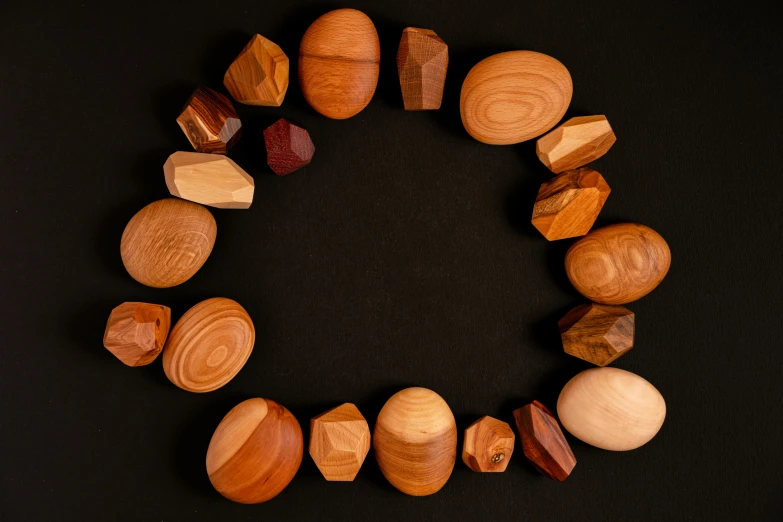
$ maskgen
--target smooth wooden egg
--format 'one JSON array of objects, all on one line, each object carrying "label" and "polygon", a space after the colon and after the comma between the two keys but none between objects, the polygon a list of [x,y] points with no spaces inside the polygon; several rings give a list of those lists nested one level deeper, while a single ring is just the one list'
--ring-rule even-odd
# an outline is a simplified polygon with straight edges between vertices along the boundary
[{"label": "smooth wooden egg", "polygon": [[231,380],[243,367],[251,354],[255,339],[255,332],[253,324],[245,309],[235,301],[225,298],[212,298],[201,302],[189,309],[179,320],[171,331],[164,349],[163,360],[164,371],[171,382],[182,389],[193,392],[207,392],[220,388]]},{"label": "smooth wooden egg", "polygon": [[260,398],[254,398],[245,401],[234,407],[223,419],[212,436],[206,456],[206,468],[211,483],[220,494],[233,501],[245,504],[254,504],[268,501],[280,493],[293,479],[302,461],[304,444],[301,428],[295,417],[283,406],[273,401]]},{"label": "smooth wooden egg", "polygon": [[201,205],[179,199],[170,198],[154,202],[146,206],[136,213],[126,226],[122,236],[120,250],[124,265],[129,274],[137,281],[150,287],[165,288],[178,285],[188,280],[203,266],[210,254],[215,243],[217,228],[215,220],[209,211]]},{"label": "smooth wooden egg", "polygon": [[652,439],[662,426],[666,413],[665,401],[657,389],[642,377],[627,371],[610,367],[588,369],[578,374],[567,383],[560,393],[557,409],[561,423],[572,435],[589,444],[606,450],[623,451],[638,448]]},{"label": "smooth wooden egg", "polygon": [[360,11],[353,9],[337,9],[321,16],[306,30],[300,45],[298,71],[300,86],[306,100],[318,112],[332,119],[344,119],[355,115],[365,108],[375,92],[378,80],[380,59],[380,43],[375,27],[369,17]]},{"label": "smooth wooden egg", "polygon": [[603,304],[615,305],[629,303],[646,295],[658,286],[667,274],[671,263],[671,254],[667,243],[658,233],[646,226],[630,223],[623,223],[608,226],[594,230],[574,243],[567,252],[565,260],[566,273],[573,286],[583,295],[592,301]]},{"label": "smooth wooden egg", "polygon": [[425,388],[414,387],[402,390],[391,397],[380,411],[374,431],[373,440],[374,451],[380,468],[387,480],[401,492],[414,496],[430,495],[440,490],[450,477],[454,466],[457,453],[457,432],[455,419],[448,405],[437,393]]},{"label": "smooth wooden egg", "polygon": [[573,88],[570,74],[562,63],[547,55],[531,51],[510,51],[491,56],[481,61],[470,70],[463,83],[460,98],[460,108],[463,125],[469,134],[479,141],[489,144],[513,144],[525,141],[541,135],[556,125],[566,112],[571,100]]}]

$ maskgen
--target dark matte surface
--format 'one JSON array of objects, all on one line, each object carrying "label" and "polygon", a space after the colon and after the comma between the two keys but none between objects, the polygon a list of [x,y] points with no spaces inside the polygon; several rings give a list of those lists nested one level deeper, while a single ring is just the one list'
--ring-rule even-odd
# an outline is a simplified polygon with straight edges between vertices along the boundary
[{"label": "dark matte surface", "polygon": [[[170,153],[190,147],[174,120],[196,84],[223,89],[223,73],[254,31],[279,43],[295,64],[299,39],[310,22],[337,3],[192,1],[177,8],[158,2],[77,2],[67,7],[31,0],[0,6],[0,212],[2,315],[0,383],[0,520],[446,520],[769,520],[783,512],[780,471],[783,460],[780,321],[783,260],[781,254],[781,49],[776,16],[745,1],[732,9],[651,2],[645,7],[595,2],[353,2],[376,21],[383,49],[379,89],[369,107],[350,121],[329,121],[305,105],[295,74],[281,108],[238,107],[246,131],[230,156],[257,178],[255,202],[249,211],[215,211],[219,234],[213,255],[196,277],[180,287],[161,291],[143,287],[124,273],[118,247],[124,224],[143,205],[167,195],[161,167]],[[243,399],[262,395],[286,405],[306,428],[310,417],[344,401],[354,401],[372,424],[386,398],[408,384],[431,387],[450,402],[461,430],[485,413],[511,422],[511,412],[535,397],[553,410],[562,384],[588,364],[561,353],[557,320],[581,300],[569,286],[562,265],[568,241],[549,245],[528,222],[538,185],[552,175],[535,159],[534,142],[500,148],[472,141],[459,123],[458,90],[470,66],[491,53],[518,48],[549,52],[569,67],[576,85],[569,115],[606,113],[618,136],[617,145],[595,164],[613,189],[598,223],[634,220],[653,227],[667,239],[673,252],[672,270],[658,290],[628,307],[637,314],[637,346],[614,364],[650,379],[668,401],[668,416],[660,434],[640,450],[612,454],[569,439],[579,464],[563,485],[542,477],[517,453],[505,474],[477,476],[459,462],[448,485],[432,498],[406,498],[384,481],[371,454],[354,484],[325,483],[308,456],[288,490],[266,505],[241,506],[222,499],[209,485],[203,462],[211,433],[227,410]],[[100,345],[104,324],[112,307],[128,299],[171,305],[174,320],[199,299],[228,296],[247,307],[259,335],[250,363],[227,387],[206,395],[188,394],[167,382],[159,362],[139,370],[125,367]],[[439,112],[404,113],[393,59],[404,26],[431,27],[449,44],[451,59],[443,107]],[[265,166],[262,130],[282,115],[308,127],[317,148],[312,165],[280,179]]]}]

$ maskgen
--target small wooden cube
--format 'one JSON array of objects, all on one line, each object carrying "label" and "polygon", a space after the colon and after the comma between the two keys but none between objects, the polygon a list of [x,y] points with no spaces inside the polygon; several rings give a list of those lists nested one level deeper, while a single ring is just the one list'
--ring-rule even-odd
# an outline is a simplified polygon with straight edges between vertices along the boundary
[{"label": "small wooden cube", "polygon": [[466,429],[464,439],[462,455],[463,462],[475,472],[501,472],[505,471],[514,449],[515,436],[510,426],[504,422],[489,416],[485,416],[477,420]]},{"label": "small wooden cube", "polygon": [[539,158],[552,172],[557,173],[578,168],[597,159],[606,154],[616,141],[616,137],[606,117],[602,115],[572,118],[538,140],[536,149]]},{"label": "small wooden cube", "polygon": [[133,367],[147,365],[154,361],[162,350],[170,328],[170,310],[167,306],[137,302],[126,302],[113,309],[108,320],[103,339],[104,347],[125,364]]},{"label": "small wooden cube", "polygon": [[235,100],[240,103],[252,105],[269,106],[280,106],[284,99],[289,83],[289,59],[279,46],[257,33],[240,53],[228,69],[224,77],[224,85]]},{"label": "small wooden cube", "polygon": [[252,205],[254,190],[254,179],[231,159],[222,155],[179,151],[172,154],[164,165],[165,180],[171,194],[177,197],[205,205],[220,208],[247,209]]},{"label": "small wooden cube", "polygon": [[397,65],[405,110],[423,110],[440,109],[448,64],[448,47],[442,39],[432,30],[409,27],[403,30],[397,56]]},{"label": "small wooden cube", "polygon": [[563,481],[569,476],[576,464],[576,460],[557,421],[548,409],[538,401],[533,402],[514,411],[514,417],[521,441],[524,454],[539,472],[554,480]]},{"label": "small wooden cube", "polygon": [[311,419],[310,428],[311,435],[309,447],[309,452],[319,470],[327,481],[353,481],[360,469],[370,448],[371,438],[368,424],[355,405],[350,403],[346,403]]},{"label": "small wooden cube", "polygon": [[573,309],[558,322],[564,349],[566,353],[592,363],[598,366],[605,366],[629,351],[633,346],[634,340],[635,318],[634,313],[621,306],[611,306],[591,303],[578,306]]},{"label": "small wooden cube", "polygon": [[205,87],[198,87],[190,97],[178,118],[177,122],[196,151],[203,153],[226,154],[241,136],[241,122],[233,106],[228,98],[221,93]]}]

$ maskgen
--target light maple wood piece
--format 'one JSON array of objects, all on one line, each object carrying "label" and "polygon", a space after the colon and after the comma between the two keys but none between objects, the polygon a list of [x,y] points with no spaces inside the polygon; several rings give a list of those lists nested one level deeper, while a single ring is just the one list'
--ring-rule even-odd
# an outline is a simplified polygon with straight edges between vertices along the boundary
[{"label": "light maple wood piece", "polygon": [[180,151],[172,154],[165,163],[163,168],[167,187],[173,196],[216,208],[245,209],[251,206],[254,193],[254,179],[231,159],[223,155]]},{"label": "light maple wood piece", "polygon": [[120,250],[123,263],[129,274],[137,281],[150,287],[165,288],[178,285],[188,280],[201,268],[208,258],[214,245],[217,229],[215,220],[209,211],[201,205],[180,199],[168,198],[151,203],[136,213],[126,226],[122,236]]},{"label": "light maple wood piece", "polygon": [[250,356],[254,345],[255,335],[254,325],[244,308],[235,301],[225,298],[211,298],[197,304],[188,310],[176,323],[170,334],[164,350],[163,363],[165,374],[173,384],[185,390],[198,393],[212,391],[225,385],[241,370]]},{"label": "light maple wood piece", "polygon": [[448,64],[448,46],[433,30],[408,27],[403,32],[399,46],[396,60],[405,110],[427,110],[440,109]]},{"label": "light maple wood piece", "polygon": [[605,155],[616,141],[616,137],[606,117],[602,115],[572,118],[538,140],[536,146],[536,151],[539,158],[552,172],[557,173],[578,168]]},{"label": "light maple wood piece", "polygon": [[576,464],[576,459],[556,420],[549,410],[538,400],[514,411],[514,416],[524,453],[527,458],[540,473],[554,480],[563,481],[569,477]]},{"label": "light maple wood piece", "polygon": [[666,407],[664,399],[656,388],[640,376],[617,368],[606,367],[586,370],[578,374],[567,383],[560,393],[557,408],[560,421],[571,434],[583,441],[599,448],[615,451],[631,450],[639,447],[651,440],[659,431],[665,419]]},{"label": "light maple wood piece", "polygon": [[491,56],[481,61],[470,70],[463,83],[460,98],[460,110],[463,124],[468,133],[478,141],[489,144],[515,144],[531,139],[548,131],[563,117],[571,101],[573,87],[569,72],[561,62],[547,55],[530,51],[510,51]]},{"label": "light maple wood piece", "polygon": [[463,462],[475,472],[504,472],[513,453],[515,436],[509,424],[489,416],[485,416],[477,420],[465,430],[462,457]]},{"label": "light maple wood piece", "polygon": [[634,313],[624,307],[603,305],[591,303],[578,306],[571,310],[558,323],[563,346],[566,353],[599,366],[604,366],[612,362],[629,351],[633,346],[634,340],[635,318]]},{"label": "light maple wood piece", "polygon": [[206,456],[206,468],[211,483],[220,494],[236,503],[253,504],[268,501],[280,493],[293,479],[302,461],[304,444],[301,428],[295,417],[282,405],[268,399],[254,398],[238,404],[221,421],[211,439]]},{"label": "light maple wood piece", "polygon": [[360,469],[370,448],[371,438],[368,424],[355,405],[350,403],[346,403],[322,414],[312,419],[310,423],[310,437],[309,452],[319,470],[327,481],[353,481]]},{"label": "light maple wood piece", "polygon": [[289,59],[278,45],[256,33],[230,66],[224,76],[224,85],[235,100],[244,104],[262,106],[280,106],[284,99],[289,83]]},{"label": "light maple wood piece", "polygon": [[610,193],[611,189],[599,172],[587,167],[565,172],[541,185],[533,208],[532,224],[550,241],[580,236],[588,233],[597,218]]},{"label": "light maple wood piece", "polygon": [[639,224],[629,223],[621,223],[594,230],[574,243],[568,250],[565,260],[566,273],[573,286],[587,299],[602,304],[625,304],[636,300],[646,295],[658,286],[668,272],[671,262],[670,250],[665,240],[656,232],[650,228]]},{"label": "light maple wood piece", "polygon": [[447,403],[436,392],[423,388],[415,387],[405,389],[392,396],[386,403],[380,412],[374,429],[373,444],[375,455],[382,473],[393,486],[404,493],[414,496],[423,496],[435,493],[443,487],[451,475],[456,459],[457,432],[455,419]]},{"label": "light maple wood piece", "polygon": [[241,122],[233,106],[228,98],[222,94],[206,87],[199,86],[190,97],[176,121],[196,151],[204,153],[226,154],[241,136]]},{"label": "light maple wood piece", "polygon": [[324,14],[311,24],[304,35],[300,44],[298,68],[299,81],[304,97],[313,108],[324,116],[335,119],[344,119],[355,115],[365,108],[370,101],[376,89],[379,74],[380,54],[380,45],[376,29],[369,17],[356,9],[338,9]]},{"label": "light maple wood piece", "polygon": [[132,367],[148,365],[155,360],[163,348],[170,326],[170,308],[160,305],[136,302],[125,302],[112,310],[107,323],[103,339],[104,347],[125,364]]}]

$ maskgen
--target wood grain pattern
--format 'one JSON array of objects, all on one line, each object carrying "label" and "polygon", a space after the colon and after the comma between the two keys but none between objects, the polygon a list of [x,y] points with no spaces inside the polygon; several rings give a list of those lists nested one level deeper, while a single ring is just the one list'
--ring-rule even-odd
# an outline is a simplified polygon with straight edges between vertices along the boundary
[{"label": "wood grain pattern", "polygon": [[668,272],[671,262],[671,254],[667,243],[657,232],[646,226],[630,223],[621,223],[597,229],[575,242],[567,252],[565,260],[566,273],[573,286],[589,300],[603,304],[625,304],[636,300],[646,295],[658,286]]},{"label": "wood grain pattern", "polygon": [[201,393],[217,389],[228,383],[243,367],[250,356],[254,345],[255,335],[254,325],[244,308],[235,301],[225,298],[211,298],[197,304],[187,311],[176,323],[170,334],[164,350],[163,361],[164,371],[171,382],[184,390]]},{"label": "wood grain pattern", "polygon": [[504,422],[489,416],[485,416],[477,420],[465,430],[462,454],[462,461],[475,472],[505,472],[513,452],[515,436],[509,425]]},{"label": "wood grain pattern", "polygon": [[386,403],[379,414],[374,430],[373,443],[376,458],[383,474],[393,486],[404,493],[414,496],[430,495],[440,490],[450,478],[456,459],[457,431],[454,417],[446,402],[436,393],[428,389],[415,387],[405,389],[392,396]]},{"label": "wood grain pattern", "polygon": [[190,279],[203,265],[209,257],[215,242],[217,230],[216,222],[210,212],[201,205],[179,199],[169,198],[154,202],[141,209],[127,224],[122,235],[120,249],[123,264],[130,275],[137,281],[150,287],[165,288],[178,285]]},{"label": "wood grain pattern", "polygon": [[195,150],[202,153],[226,154],[240,138],[242,128],[240,119],[229,99],[222,94],[206,87],[198,86],[191,96],[177,119],[177,123],[183,131]]},{"label": "wood grain pattern", "polygon": [[243,104],[263,106],[280,106],[284,99],[289,83],[289,59],[278,45],[256,33],[230,66],[224,76],[224,85],[235,100]]},{"label": "wood grain pattern", "polygon": [[126,302],[113,309],[108,319],[103,338],[104,347],[112,353],[126,365],[135,367],[149,364],[155,360],[163,348],[170,328],[170,310],[167,306],[137,302]]},{"label": "wood grain pattern", "polygon": [[552,128],[564,115],[571,101],[573,87],[569,72],[559,61],[547,55],[530,51],[512,51],[497,54],[484,59],[472,68],[463,82],[460,99],[460,108],[463,125],[469,134],[479,141],[489,144],[513,144],[523,142],[540,135]]},{"label": "wood grain pattern", "polygon": [[309,164],[315,152],[315,148],[308,131],[284,118],[280,118],[272,125],[264,130],[264,137],[267,154],[267,163],[276,175],[280,176],[289,174]]},{"label": "wood grain pattern", "polygon": [[300,44],[298,70],[300,86],[305,98],[314,109],[323,115],[335,119],[343,119],[351,117],[363,110],[370,101],[376,89],[379,74],[380,54],[380,45],[376,29],[369,17],[356,9],[337,9],[320,16],[307,30]]},{"label": "wood grain pattern", "polygon": [[569,477],[576,464],[576,459],[554,416],[543,404],[537,400],[513,412],[522,445],[524,454],[537,470],[544,475],[554,480],[563,481]]},{"label": "wood grain pattern", "polygon": [[619,306],[611,306],[591,303],[578,306],[569,311],[558,323],[563,346],[566,353],[599,366],[604,366],[612,362],[629,351],[633,346],[634,340],[635,318],[634,313],[626,308]]},{"label": "wood grain pattern", "polygon": [[616,141],[616,137],[605,115],[598,115],[572,118],[538,140],[536,146],[536,152],[539,158],[552,172],[557,173],[578,168],[599,158],[606,154]]},{"label": "wood grain pattern", "polygon": [[171,194],[177,197],[216,208],[235,209],[246,209],[251,206],[254,194],[254,179],[231,159],[222,155],[180,151],[172,154],[163,166],[166,184]]},{"label": "wood grain pattern", "polygon": [[409,27],[403,31],[396,59],[405,110],[429,110],[440,109],[448,65],[448,47],[442,39],[432,30]]},{"label": "wood grain pattern", "polygon": [[220,494],[236,503],[253,504],[267,501],[278,495],[293,479],[302,461],[304,444],[301,428],[295,417],[282,405],[268,399],[254,398],[245,401],[234,407],[223,419],[212,436],[206,456],[206,468],[211,483]]},{"label": "wood grain pattern", "polygon": [[331,481],[353,481],[360,469],[370,448],[371,438],[368,424],[355,405],[350,403],[345,403],[311,419],[309,452],[316,465],[326,480]]}]

